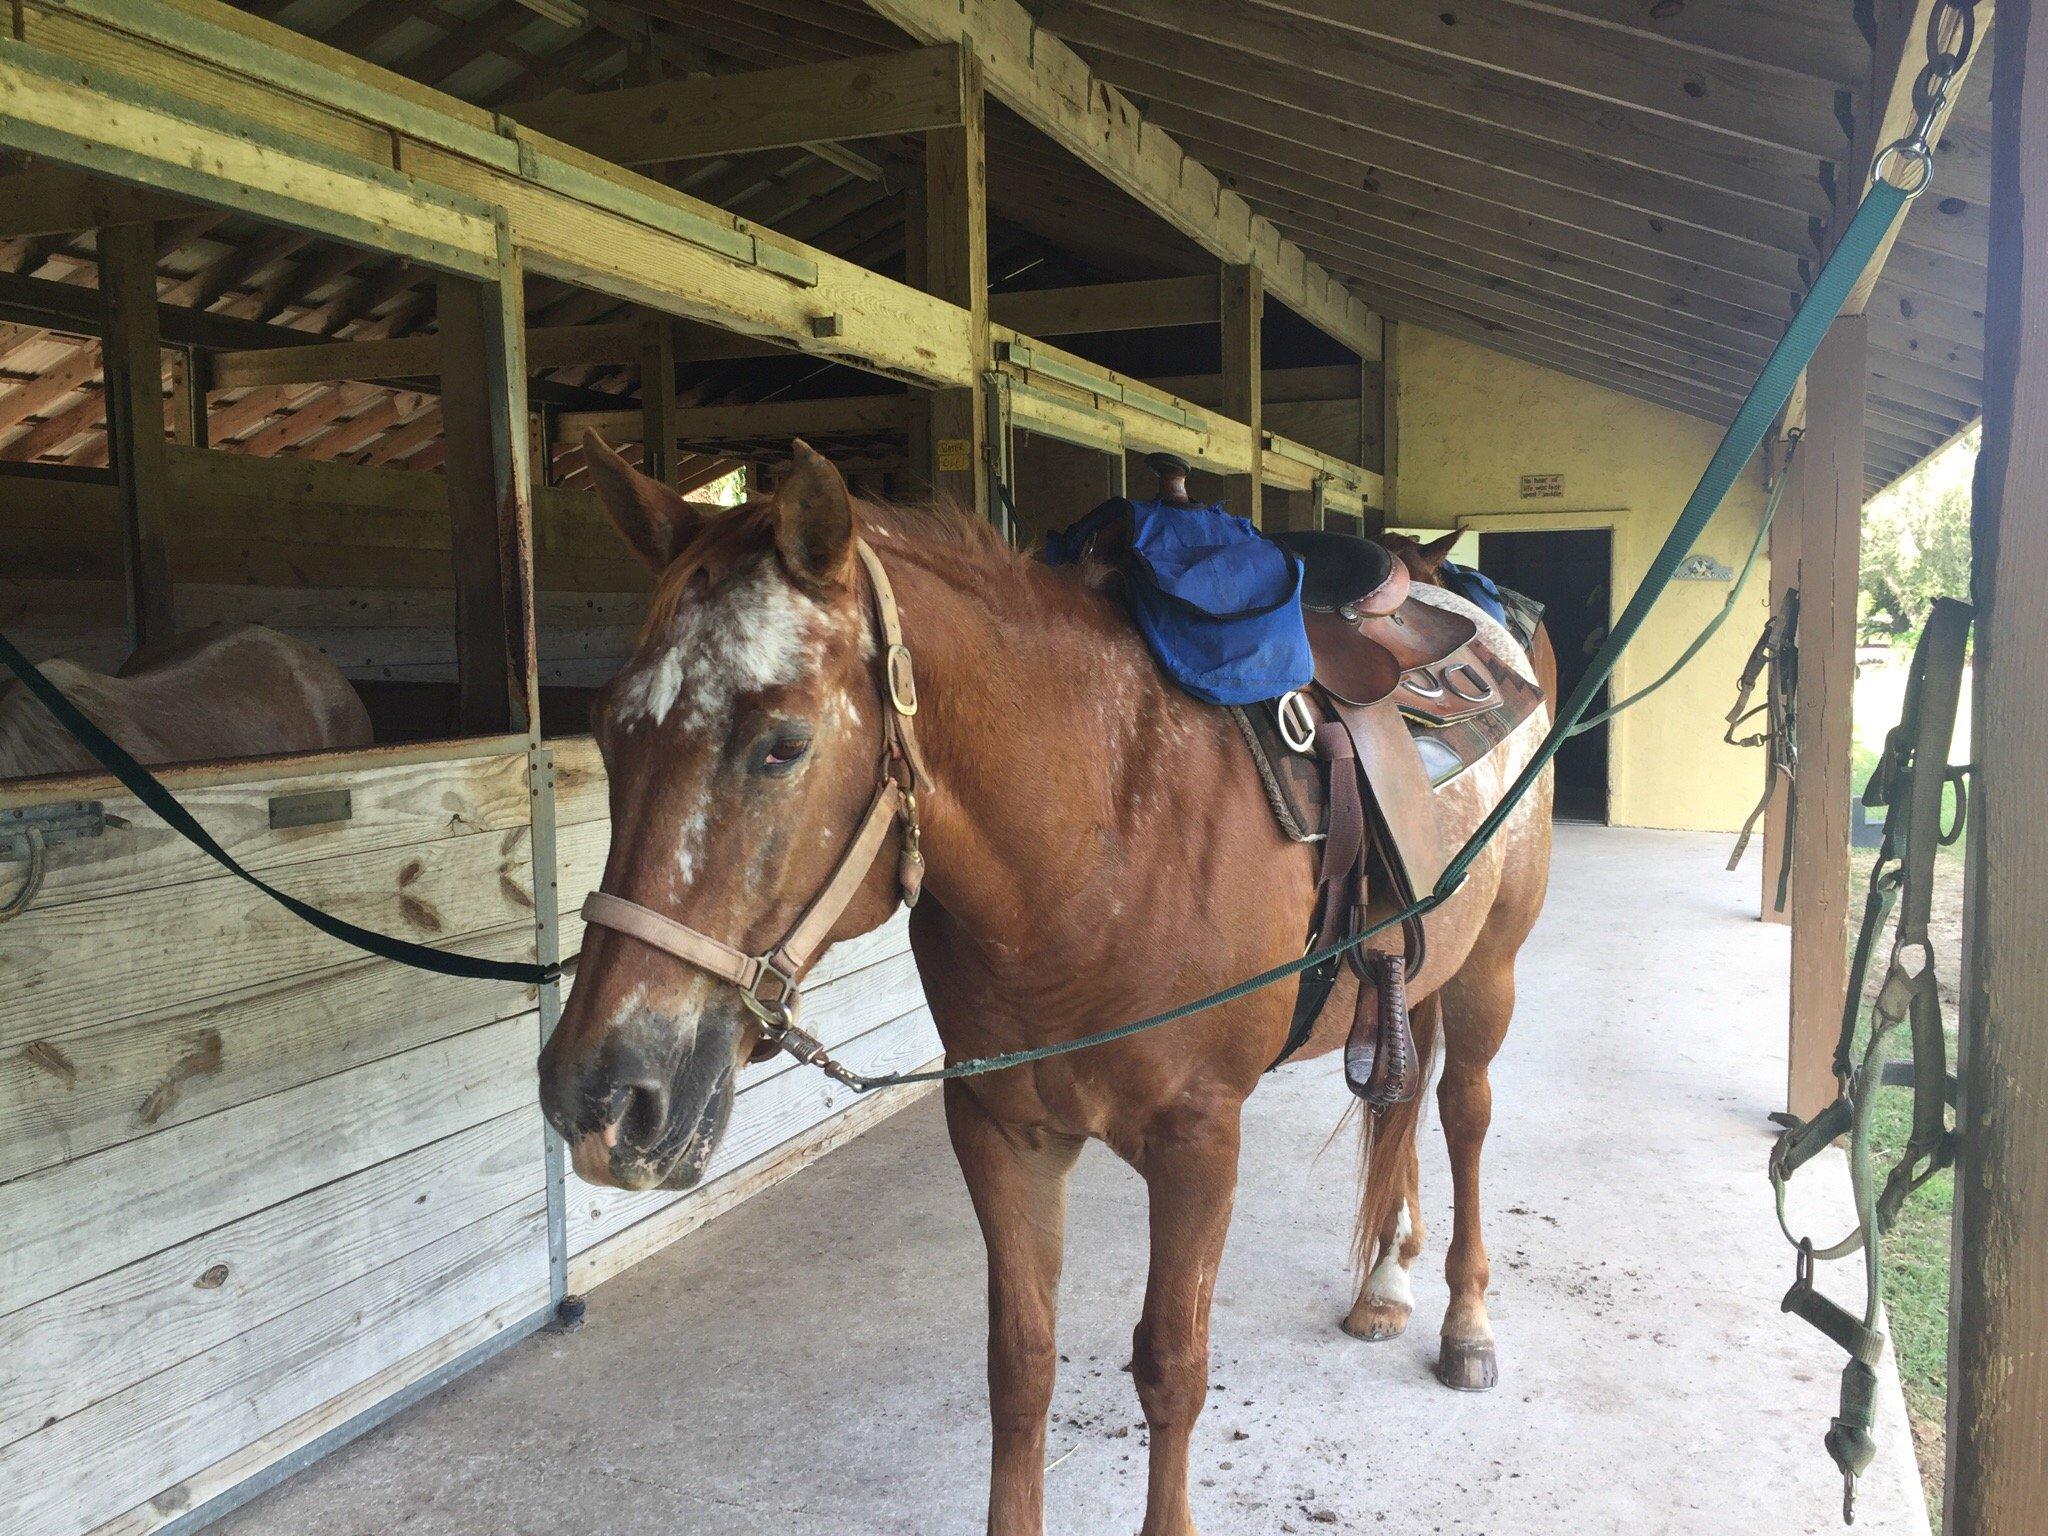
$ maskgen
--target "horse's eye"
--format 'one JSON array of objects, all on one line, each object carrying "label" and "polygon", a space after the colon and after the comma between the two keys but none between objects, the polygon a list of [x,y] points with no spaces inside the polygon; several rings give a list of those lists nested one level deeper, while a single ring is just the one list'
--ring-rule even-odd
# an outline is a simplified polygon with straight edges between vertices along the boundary
[{"label": "horse's eye", "polygon": [[771,739],[762,750],[758,765],[759,771],[770,774],[784,773],[793,769],[809,751],[811,744],[809,736],[793,734],[782,734]]}]

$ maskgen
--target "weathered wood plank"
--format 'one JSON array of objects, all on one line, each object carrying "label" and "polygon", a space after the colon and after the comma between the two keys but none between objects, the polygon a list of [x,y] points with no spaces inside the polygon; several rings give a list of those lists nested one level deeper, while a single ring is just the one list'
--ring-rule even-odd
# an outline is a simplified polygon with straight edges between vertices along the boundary
[{"label": "weathered wood plank", "polygon": [[999,293],[989,296],[992,320],[1030,336],[1119,331],[1217,323],[1220,315],[1217,281],[1204,275]]},{"label": "weathered wood plank", "polygon": [[148,223],[185,216],[194,212],[193,204],[171,197],[109,181],[64,167],[35,166],[0,177],[0,237],[11,238],[84,231],[128,223]]},{"label": "weathered wood plank", "polygon": [[[686,407],[674,411],[676,438],[686,447],[699,447],[741,438],[897,432],[908,430],[911,397],[900,394],[766,401],[738,405]],[[562,412],[557,421],[565,438],[576,438],[586,431],[595,431],[609,442],[637,440],[642,430],[642,413],[622,410],[615,412]]]},{"label": "weathered wood plank", "polygon": [[[349,380],[405,379],[440,375],[443,348],[437,336],[421,335],[358,341],[323,342],[308,346],[278,346],[218,352],[214,357],[212,387],[218,390]],[[533,370],[622,362],[632,359],[640,342],[640,323],[627,321],[602,324],[538,327],[527,332],[528,363]]]},{"label": "weathered wood plank", "polygon": [[0,1316],[260,1209],[532,1103],[536,1018],[529,1013],[375,1062],[0,1185]]},{"label": "weathered wood plank", "polygon": [[80,1532],[123,1513],[143,1494],[167,1490],[220,1457],[223,1450],[253,1440],[469,1321],[513,1300],[543,1305],[546,1297],[544,1201],[536,1195],[452,1233],[223,1344],[178,1370],[166,1371],[0,1451],[0,1480],[19,1494],[0,1515],[0,1534],[22,1536]]},{"label": "weathered wood plank", "polygon": [[[341,767],[254,784],[194,786],[179,793],[179,801],[220,845],[251,870],[266,871],[301,863],[527,825],[531,816],[524,756],[507,754],[482,758]],[[77,901],[144,891],[220,875],[220,866],[127,794],[99,798],[110,816],[120,819],[97,838],[65,845],[53,851],[36,908],[49,909]],[[351,800],[348,820],[313,827],[272,829],[269,809],[274,798],[346,789]]]},{"label": "weathered wood plank", "polygon": [[528,1105],[257,1212],[0,1318],[0,1355],[9,1365],[0,1379],[0,1447],[78,1412],[160,1371],[173,1369],[324,1292],[335,1289],[456,1229],[526,1200],[541,1189],[541,1124],[537,1105]]},{"label": "weathered wood plank", "polygon": [[560,93],[539,102],[512,106],[509,113],[527,126],[621,165],[633,166],[869,137],[917,133],[957,125],[963,120],[957,46],[943,46],[723,75],[699,75],[636,87],[585,94]]},{"label": "weathered wood plank", "polygon": [[1246,472],[1226,478],[1226,495],[1236,511],[1256,524],[1263,523],[1264,446],[1262,405],[1264,288],[1256,267],[1226,264],[1220,278],[1220,311],[1222,323],[1222,414],[1248,428],[1251,461]]},{"label": "weathered wood plank", "polygon": [[[164,1011],[214,995],[354,960],[359,952],[313,928],[250,886],[226,874],[215,878],[28,912],[12,921],[0,953],[0,992],[11,1004],[0,1017],[0,1052],[18,1050],[33,1040],[145,1010]],[[531,919],[530,835],[524,827],[287,866],[273,883],[314,905],[375,930],[427,943],[443,943]]]},{"label": "weathered wood plank", "polygon": [[[0,1054],[0,1182],[71,1160],[533,1009],[537,990],[417,973],[375,958],[283,983],[265,983],[196,1003],[42,1035],[26,1046]],[[536,951],[533,924],[526,922],[448,945],[454,951],[496,959],[533,961]]]}]

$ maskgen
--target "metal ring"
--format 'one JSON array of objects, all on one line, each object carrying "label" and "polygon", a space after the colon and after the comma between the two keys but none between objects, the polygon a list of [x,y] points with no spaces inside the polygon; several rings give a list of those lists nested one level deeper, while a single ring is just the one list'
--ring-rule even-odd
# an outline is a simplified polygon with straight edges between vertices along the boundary
[{"label": "metal ring", "polygon": [[1315,742],[1316,722],[1314,714],[1302,690],[1296,689],[1283,696],[1275,706],[1276,723],[1283,740],[1290,749],[1299,754],[1306,754],[1313,749]]},{"label": "metal ring", "polygon": [[[1932,149],[1923,141],[1917,142],[1902,139],[1893,143],[1880,153],[1873,167],[1873,179],[1889,182],[1909,198],[1917,197],[1931,183],[1934,173]],[[1890,170],[1894,157],[1900,157],[1919,167],[1919,175],[1916,182],[1910,183],[1893,179]]]},{"label": "metal ring", "polygon": [[[1458,662],[1444,669],[1440,676],[1444,685],[1459,698],[1469,703],[1480,704],[1489,702],[1498,696],[1495,686],[1470,664],[1465,662]],[[1455,680],[1461,672],[1479,686],[1480,691],[1476,693],[1469,692]]]},{"label": "metal ring", "polygon": [[25,832],[29,851],[27,876],[22,886],[4,905],[0,905],[0,924],[11,920],[29,909],[39,893],[47,872],[47,843],[40,828],[31,827]]},{"label": "metal ring", "polygon": [[1421,667],[1404,674],[1402,678],[1403,685],[1421,697],[1435,699],[1443,697],[1446,691],[1445,686],[1429,673],[1427,667]]}]

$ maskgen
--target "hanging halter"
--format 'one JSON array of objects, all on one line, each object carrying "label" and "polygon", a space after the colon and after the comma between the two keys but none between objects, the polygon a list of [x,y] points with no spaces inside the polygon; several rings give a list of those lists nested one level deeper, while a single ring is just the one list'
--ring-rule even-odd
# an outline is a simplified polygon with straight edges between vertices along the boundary
[{"label": "hanging halter", "polygon": [[767,1043],[847,1081],[819,1041],[796,1026],[802,981],[871,871],[892,827],[900,823],[902,834],[899,885],[905,905],[916,905],[924,870],[915,790],[925,772],[912,725],[918,706],[912,658],[904,640],[894,592],[879,558],[858,538],[853,548],[867,574],[873,597],[873,617],[883,643],[882,690],[887,705],[876,789],[864,818],[825,886],[778,943],[762,954],[751,954],[644,906],[600,889],[589,894],[581,911],[585,921],[621,933],[741,989],[742,1000],[760,1024]]}]

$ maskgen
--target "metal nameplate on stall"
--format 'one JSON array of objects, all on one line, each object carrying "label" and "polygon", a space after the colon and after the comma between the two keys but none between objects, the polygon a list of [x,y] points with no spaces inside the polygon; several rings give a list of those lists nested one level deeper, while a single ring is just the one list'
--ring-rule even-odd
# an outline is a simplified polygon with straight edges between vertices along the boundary
[{"label": "metal nameplate on stall", "polygon": [[349,821],[352,816],[351,792],[344,788],[274,796],[269,799],[269,825],[272,830],[303,828]]},{"label": "metal nameplate on stall", "polygon": [[0,810],[0,861],[30,860],[37,843],[46,848],[102,835],[107,823],[101,801],[59,803]]}]

